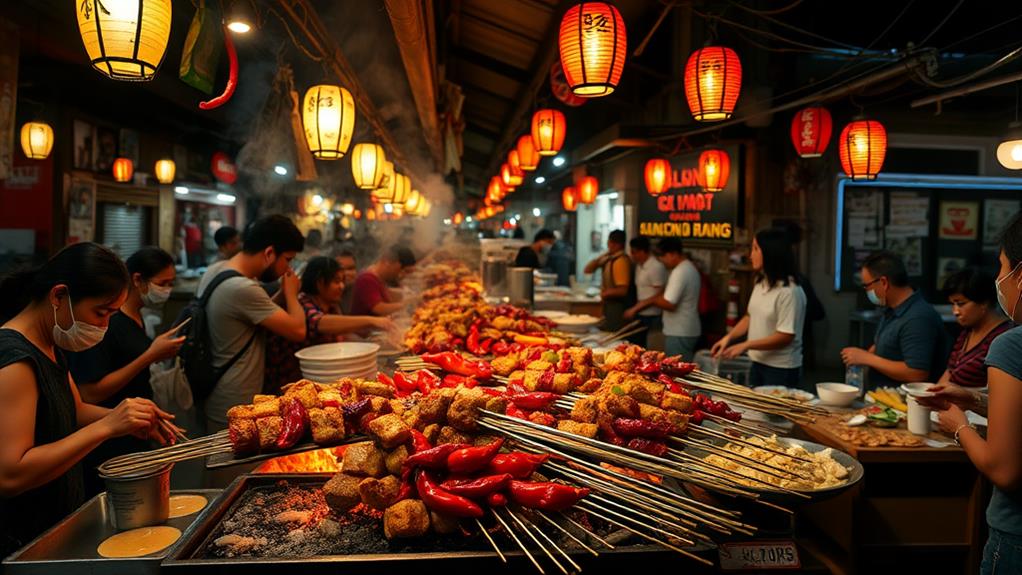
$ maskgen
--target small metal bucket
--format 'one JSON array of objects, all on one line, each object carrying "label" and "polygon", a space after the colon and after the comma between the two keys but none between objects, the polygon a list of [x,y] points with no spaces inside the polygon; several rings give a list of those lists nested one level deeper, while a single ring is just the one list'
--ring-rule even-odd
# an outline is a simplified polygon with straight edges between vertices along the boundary
[{"label": "small metal bucket", "polygon": [[114,527],[120,531],[165,523],[169,516],[170,475],[173,465],[168,463],[165,467],[128,476],[109,476],[101,474],[107,488],[107,512]]}]

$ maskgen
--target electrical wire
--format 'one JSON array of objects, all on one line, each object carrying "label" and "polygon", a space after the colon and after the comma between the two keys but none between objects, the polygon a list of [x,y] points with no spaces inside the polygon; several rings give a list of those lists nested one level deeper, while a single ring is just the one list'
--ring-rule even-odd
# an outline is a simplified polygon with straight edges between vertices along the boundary
[{"label": "electrical wire", "polygon": [[322,55],[318,56],[313,53],[301,43],[297,39],[284,17],[274,9],[270,8],[268,11],[274,14],[281,23],[295,47],[299,49],[307,57],[315,62],[320,62],[324,60],[324,56]]},{"label": "electrical wire", "polygon": [[743,5],[742,3],[735,0],[728,0],[729,3],[740,9],[754,14],[765,20],[774,24],[800,33],[810,37],[832,43],[845,48],[858,51],[862,50],[860,47],[835,40],[807,30],[798,27],[758,11],[753,10]]},{"label": "electrical wire", "polygon": [[782,13],[789,11],[794,8],[801,4],[805,0],[796,0],[788,5],[777,9],[769,10],[759,10],[750,8],[746,8],[746,10],[752,13],[760,15],[774,15]]},{"label": "electrical wire", "polygon": [[725,18],[719,15],[703,13],[693,9],[693,13],[707,21],[708,24],[716,22],[722,22],[730,26],[751,32],[776,40],[784,42],[823,54],[833,55],[834,48],[823,47],[809,44],[781,36],[777,34],[745,25]]},{"label": "electrical wire", "polygon": [[1022,46],[1019,46],[1010,52],[989,65],[967,74],[958,77],[951,80],[941,81],[930,79],[921,71],[916,69],[915,74],[921,82],[931,87],[944,89],[956,87],[995,70],[1008,63],[1022,56]]},{"label": "electrical wire", "polygon": [[956,46],[980,36],[984,35],[1003,26],[1010,24],[1022,18],[1022,13],[1012,18],[1007,19],[985,29],[979,31],[949,44],[939,50],[941,52],[945,52]]},{"label": "electrical wire", "polygon": [[949,12],[938,24],[920,43],[921,46],[925,46],[928,41],[940,30],[957,11],[961,7],[965,0],[959,0],[957,3]]}]

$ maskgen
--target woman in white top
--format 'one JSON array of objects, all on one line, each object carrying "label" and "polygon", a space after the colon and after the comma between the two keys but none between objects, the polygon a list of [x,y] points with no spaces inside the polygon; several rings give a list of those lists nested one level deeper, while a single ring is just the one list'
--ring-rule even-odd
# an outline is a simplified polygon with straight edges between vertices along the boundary
[{"label": "woman in white top", "polygon": [[[730,333],[716,343],[711,350],[713,356],[731,359],[747,352],[752,361],[750,380],[751,386],[774,385],[799,388],[803,387],[801,382],[802,352],[802,335],[807,301],[804,291],[797,283],[794,253],[786,233],[778,228],[759,231],[753,240],[750,257],[753,268],[758,274],[758,280],[753,289],[746,314]],[[735,344],[731,342],[747,335],[746,341]]]}]

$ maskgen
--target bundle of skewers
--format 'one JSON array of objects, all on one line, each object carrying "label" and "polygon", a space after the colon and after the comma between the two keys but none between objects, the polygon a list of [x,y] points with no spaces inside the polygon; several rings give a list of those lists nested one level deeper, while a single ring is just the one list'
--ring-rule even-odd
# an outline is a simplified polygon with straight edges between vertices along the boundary
[{"label": "bundle of skewers", "polygon": [[174,463],[196,458],[225,453],[230,453],[232,446],[227,430],[207,436],[184,441],[150,451],[123,455],[111,459],[105,462],[98,468],[101,475],[108,477],[129,477],[156,471]]}]

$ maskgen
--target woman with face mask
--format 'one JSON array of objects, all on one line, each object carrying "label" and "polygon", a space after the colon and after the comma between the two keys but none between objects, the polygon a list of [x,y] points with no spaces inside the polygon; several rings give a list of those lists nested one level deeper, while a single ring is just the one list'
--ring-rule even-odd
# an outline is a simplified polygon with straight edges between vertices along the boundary
[{"label": "woman with face mask", "polygon": [[171,440],[162,434],[158,419],[173,419],[147,399],[127,398],[111,409],[84,402],[66,368],[65,351],[84,351],[103,340],[111,317],[126,301],[128,278],[124,264],[109,250],[93,243],[80,243],[65,248],[38,269],[19,271],[0,279],[0,337],[0,522],[0,554],[6,555],[75,510],[84,500],[81,459],[107,439],[129,435],[150,437],[162,443]]},{"label": "woman with face mask", "polygon": [[[150,384],[150,364],[175,357],[185,338],[178,336],[175,328],[150,340],[145,331],[141,311],[143,307],[158,308],[169,298],[176,274],[172,255],[157,247],[143,247],[128,258],[126,264],[130,280],[126,299],[118,311],[111,315],[105,336],[100,343],[84,351],[68,354],[69,369],[78,386],[83,401],[105,407],[112,408],[125,399],[134,397],[152,399],[152,390]],[[119,455],[147,450],[152,446],[147,440],[129,436],[106,441],[84,460],[86,496],[92,496],[104,490],[105,486],[96,469],[102,462]]]}]

